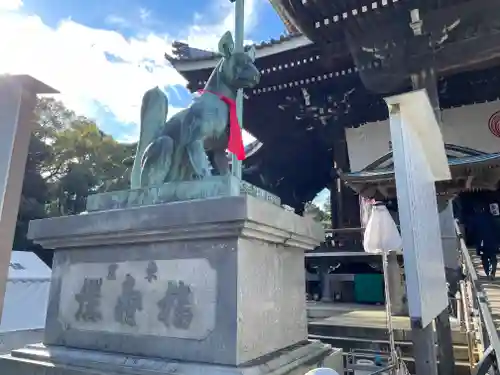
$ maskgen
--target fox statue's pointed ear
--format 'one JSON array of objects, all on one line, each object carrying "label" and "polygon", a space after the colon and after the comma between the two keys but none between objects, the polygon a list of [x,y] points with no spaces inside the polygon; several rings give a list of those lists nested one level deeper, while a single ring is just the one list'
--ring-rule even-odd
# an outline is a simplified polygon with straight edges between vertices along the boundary
[{"label": "fox statue's pointed ear", "polygon": [[256,50],[254,44],[246,49],[246,53],[250,58],[252,62],[255,62],[256,56]]},{"label": "fox statue's pointed ear", "polygon": [[221,54],[225,57],[227,58],[231,56],[234,50],[234,41],[232,35],[230,31],[227,31],[221,38],[218,45],[218,49],[220,53]]}]

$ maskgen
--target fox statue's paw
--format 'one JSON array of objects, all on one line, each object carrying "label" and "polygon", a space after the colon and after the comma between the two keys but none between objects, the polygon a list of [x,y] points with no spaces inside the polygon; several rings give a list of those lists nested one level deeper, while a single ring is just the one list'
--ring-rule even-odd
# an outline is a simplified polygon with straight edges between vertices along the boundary
[{"label": "fox statue's paw", "polygon": [[210,172],[206,169],[204,169],[201,173],[201,174],[194,173],[192,177],[193,177],[194,180],[201,180],[207,178],[209,175],[210,177]]}]

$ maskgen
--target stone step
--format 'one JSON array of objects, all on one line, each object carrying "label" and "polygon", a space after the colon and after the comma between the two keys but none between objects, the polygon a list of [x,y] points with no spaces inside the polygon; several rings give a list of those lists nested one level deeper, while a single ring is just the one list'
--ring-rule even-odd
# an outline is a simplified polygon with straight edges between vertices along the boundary
[{"label": "stone step", "polygon": [[[325,321],[310,321],[308,325],[309,334],[330,337],[340,337],[355,338],[371,340],[388,340],[388,331],[386,327],[362,326],[361,323],[358,325],[343,325],[328,323],[323,322]],[[394,331],[396,341],[407,342],[411,342],[411,330],[405,329],[395,328]],[[452,339],[454,344],[461,345],[467,345],[467,338],[466,333],[456,330],[452,330]]]},{"label": "stone step", "polygon": [[[334,347],[341,348],[346,352],[347,352],[353,349],[364,349],[375,350],[385,352],[389,352],[389,340],[379,340],[345,337],[332,337],[316,335],[309,335],[309,339],[318,340],[329,344]],[[468,362],[469,358],[468,347],[465,345],[454,345],[454,350],[455,360]],[[396,346],[400,349],[403,356],[408,357],[413,357],[412,345],[413,346],[412,342],[404,341],[396,341]]]}]

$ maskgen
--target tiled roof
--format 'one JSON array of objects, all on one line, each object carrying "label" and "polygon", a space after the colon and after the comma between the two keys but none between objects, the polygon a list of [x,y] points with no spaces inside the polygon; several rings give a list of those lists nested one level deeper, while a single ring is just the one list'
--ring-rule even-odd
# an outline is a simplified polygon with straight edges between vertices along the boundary
[{"label": "tiled roof", "polygon": [[286,28],[288,32],[295,33],[293,32],[298,32],[299,30],[291,19],[288,13],[282,5],[281,5],[279,0],[269,0],[273,8],[276,12],[282,21]]},{"label": "tiled roof", "polygon": [[[380,168],[382,169],[367,170],[367,169],[357,172],[344,173],[342,177],[345,181],[352,182],[362,182],[360,181],[373,182],[394,178],[394,168]],[[500,153],[494,153],[490,154],[484,153],[485,154],[478,155],[459,157],[449,157],[448,162],[450,167],[472,167],[470,166],[492,163],[500,163]]]},{"label": "tiled roof", "polygon": [[302,33],[298,32],[294,33],[289,33],[283,34],[277,39],[271,38],[271,39],[267,41],[263,41],[258,44],[255,44],[256,49],[260,49],[268,47],[285,42],[298,37],[302,36]]},{"label": "tiled roof", "polygon": [[[219,57],[217,53],[205,50],[194,48],[185,43],[175,41],[172,46],[173,48],[173,56],[165,54],[165,58],[169,61],[173,63],[181,61],[197,61],[210,60]],[[257,50],[274,46],[302,36],[302,33],[286,33],[288,34],[283,34],[277,39],[272,38],[272,39],[255,44],[254,45]]]}]

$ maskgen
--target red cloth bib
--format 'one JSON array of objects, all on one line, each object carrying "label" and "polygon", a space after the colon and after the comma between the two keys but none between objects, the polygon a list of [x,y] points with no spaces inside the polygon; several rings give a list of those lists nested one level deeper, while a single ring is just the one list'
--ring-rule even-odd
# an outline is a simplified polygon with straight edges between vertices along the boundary
[{"label": "red cloth bib", "polygon": [[236,101],[225,96],[208,90],[199,90],[198,93],[202,94],[206,92],[216,95],[221,100],[228,105],[229,111],[229,124],[230,128],[228,146],[228,150],[236,156],[239,161],[243,160],[246,158],[244,146],[242,136],[242,132],[241,128],[239,124],[237,113]]}]

